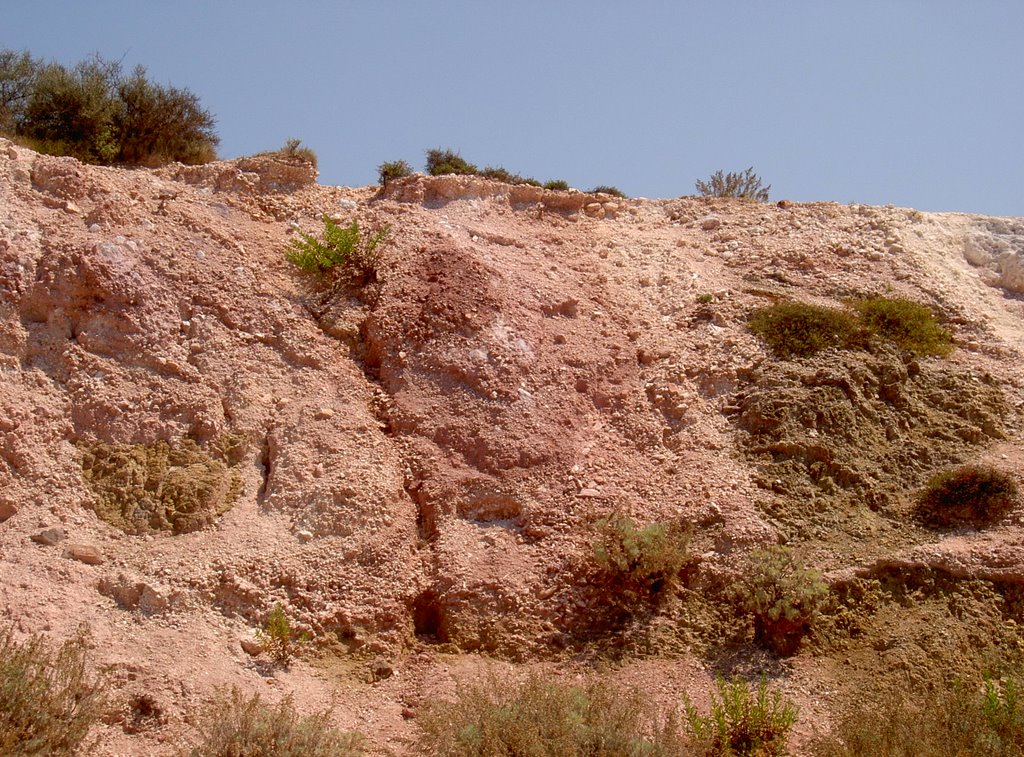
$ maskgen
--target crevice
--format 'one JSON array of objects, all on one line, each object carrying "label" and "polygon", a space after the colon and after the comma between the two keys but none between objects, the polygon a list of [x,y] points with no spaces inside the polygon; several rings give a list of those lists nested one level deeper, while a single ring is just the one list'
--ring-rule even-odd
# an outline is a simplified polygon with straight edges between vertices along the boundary
[{"label": "crevice", "polygon": [[419,594],[414,601],[412,609],[414,630],[416,636],[426,641],[433,641],[439,643],[445,643],[449,641],[448,625],[437,594],[432,590],[428,590]]},{"label": "crevice", "polygon": [[262,504],[267,497],[272,464],[270,446],[270,437],[268,432],[262,439],[260,457],[262,481],[257,493],[257,502]]}]

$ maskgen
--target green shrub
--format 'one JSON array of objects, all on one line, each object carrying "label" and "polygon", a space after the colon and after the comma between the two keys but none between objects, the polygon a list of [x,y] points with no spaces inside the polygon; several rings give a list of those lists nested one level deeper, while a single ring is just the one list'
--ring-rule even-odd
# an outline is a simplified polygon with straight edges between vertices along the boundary
[{"label": "green shrub", "polygon": [[717,682],[717,694],[713,694],[710,712],[706,715],[700,714],[687,697],[683,697],[687,725],[698,754],[708,757],[780,757],[787,754],[787,744],[789,733],[797,718],[797,708],[777,691],[769,692],[766,681],[762,679],[753,693],[743,680],[728,682],[720,677]]},{"label": "green shrub", "polygon": [[308,635],[298,633],[293,629],[290,621],[282,605],[278,601],[268,616],[263,628],[256,633],[257,639],[276,664],[287,668],[292,660],[309,640]]},{"label": "green shrub", "polygon": [[304,272],[321,279],[330,279],[353,286],[361,286],[374,282],[382,254],[381,246],[389,237],[390,229],[386,226],[367,234],[363,233],[356,219],[348,226],[340,226],[325,215],[323,219],[324,228],[322,241],[310,234],[300,233],[300,238],[293,241],[285,254],[288,261]]},{"label": "green shrub", "polygon": [[393,180],[403,178],[412,175],[413,171],[411,166],[405,160],[399,160],[381,163],[378,167],[378,180],[381,186],[386,187],[388,183]]},{"label": "green shrub", "polygon": [[628,196],[617,188],[609,185],[601,185],[590,190],[590,193],[597,194],[605,194],[624,199]]},{"label": "green shrub", "polygon": [[761,202],[768,202],[770,186],[763,186],[761,178],[756,175],[751,167],[742,173],[725,173],[720,170],[714,173],[707,182],[698,180],[696,184],[697,191],[703,196],[749,199]]},{"label": "green shrub", "polygon": [[688,550],[689,532],[676,523],[655,523],[639,528],[629,516],[611,515],[596,522],[597,538],[593,544],[593,556],[602,580],[614,587],[616,598],[627,603],[656,601],[664,596],[666,592],[692,564],[693,559]]},{"label": "green shrub", "polygon": [[213,160],[218,139],[214,131],[214,118],[201,107],[197,97],[187,90],[154,83],[148,79],[144,68],[136,67],[130,75],[124,75],[119,61],[107,61],[96,54],[70,69],[60,64],[37,61],[28,54],[2,50],[0,54],[0,129],[41,152],[75,157],[88,163],[150,165],[172,161],[199,163]]},{"label": "green shrub", "polygon": [[697,303],[702,304],[709,304],[713,302],[715,298],[713,294],[709,293],[703,293],[698,295],[696,299]]},{"label": "green shrub", "polygon": [[0,49],[0,133],[13,134],[17,120],[22,115],[33,90],[40,71],[43,66],[43,61],[35,59],[26,51],[17,52],[9,49]]},{"label": "green shrub", "polygon": [[952,335],[937,322],[931,310],[925,306],[907,299],[891,299],[877,296],[853,301],[852,305],[858,313],[864,326],[871,332],[880,336],[915,354],[945,356],[952,350]]},{"label": "green shrub", "polygon": [[284,146],[277,151],[277,154],[288,160],[296,160],[308,163],[315,169],[318,167],[318,158],[315,152],[311,148],[301,146],[301,139],[290,138],[286,141]]},{"label": "green shrub", "polygon": [[997,520],[1017,504],[1020,490],[1013,476],[988,466],[976,465],[967,465],[958,468],[941,472],[930,479],[917,499],[917,513],[929,525],[941,528],[962,525],[985,526]]},{"label": "green shrub", "polygon": [[357,734],[341,732],[330,726],[331,710],[321,712],[302,718],[296,712],[290,694],[275,707],[264,703],[258,694],[247,700],[238,689],[232,689],[230,695],[221,696],[203,718],[200,730],[201,744],[188,752],[182,752],[193,757],[354,757],[363,754],[363,738]]},{"label": "green shrub", "polygon": [[451,174],[462,175],[475,175],[479,173],[476,166],[466,161],[456,152],[449,149],[434,148],[426,151],[426,172],[432,176]]},{"label": "green shrub", "polygon": [[1024,703],[1020,699],[1021,679],[1010,677],[1000,682],[986,680],[982,691],[958,683],[933,690],[902,690],[898,696],[858,695],[856,704],[833,715],[833,732],[816,740],[812,747],[814,757],[990,757],[1018,757],[1024,753]]},{"label": "green shrub", "polygon": [[543,184],[543,188],[547,190],[557,190],[564,191],[570,189],[569,184],[563,180],[549,180]]},{"label": "green shrub", "polygon": [[131,535],[170,531],[176,534],[192,532],[207,526],[232,506],[241,490],[241,477],[225,460],[219,459],[188,438],[173,443],[161,440],[151,445],[111,444],[95,441],[78,441],[83,477],[96,497],[92,505],[97,517]]},{"label": "green shrub", "polygon": [[512,755],[535,757],[671,757],[685,753],[682,738],[672,718],[660,722],[638,691],[617,691],[603,682],[593,682],[577,687],[544,680],[534,674],[523,685],[511,686],[493,677],[485,684],[460,688],[455,702],[432,703],[417,720],[422,732],[418,743],[424,753],[440,757],[506,757]]},{"label": "green shrub", "polygon": [[60,757],[75,754],[84,743],[90,729],[98,721],[106,706],[105,684],[86,672],[87,630],[83,626],[76,636],[55,648],[38,635],[21,643],[15,642],[11,627],[0,628],[0,753],[6,757]]},{"label": "green shrub", "polygon": [[805,357],[829,347],[846,347],[854,343],[860,331],[858,322],[855,316],[843,310],[804,303],[787,301],[777,303],[755,310],[749,322],[749,328],[763,339],[774,354],[782,358]]},{"label": "green shrub", "polygon": [[777,654],[787,655],[795,652],[802,638],[808,633],[815,618],[831,597],[829,590],[817,571],[804,568],[798,561],[789,547],[773,545],[763,549],[755,550],[751,553],[744,572],[734,588],[736,602],[740,610],[753,616],[756,640],[767,643]]},{"label": "green shrub", "polygon": [[[145,68],[137,67],[129,77],[122,79],[116,71],[116,102],[111,126],[113,139],[117,152],[114,162],[136,165],[158,165],[175,161],[190,164],[201,164],[216,159],[215,148],[219,140],[214,131],[214,117],[200,106],[198,96],[187,90],[155,83],[147,79]],[[315,154],[312,161],[315,167]]]}]

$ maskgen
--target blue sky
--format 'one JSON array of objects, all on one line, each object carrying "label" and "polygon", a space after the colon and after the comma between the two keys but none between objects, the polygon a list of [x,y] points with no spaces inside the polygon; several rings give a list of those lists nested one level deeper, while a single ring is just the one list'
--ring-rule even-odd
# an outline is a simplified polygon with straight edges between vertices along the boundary
[{"label": "blue sky", "polygon": [[93,53],[146,66],[152,79],[193,90],[216,117],[222,158],[277,148],[294,136],[318,152],[322,184],[373,184],[379,162],[402,158],[420,170],[427,147],[452,147],[480,166],[495,165],[542,180],[560,178],[581,189],[609,183],[634,196],[672,197],[694,193],[694,182],[718,169],[741,170],[750,165],[772,188],[772,199],[828,200],[1024,216],[1024,1],[864,0],[604,1],[517,0],[510,2],[435,0],[270,1],[202,0],[0,0],[0,45],[71,64]]}]

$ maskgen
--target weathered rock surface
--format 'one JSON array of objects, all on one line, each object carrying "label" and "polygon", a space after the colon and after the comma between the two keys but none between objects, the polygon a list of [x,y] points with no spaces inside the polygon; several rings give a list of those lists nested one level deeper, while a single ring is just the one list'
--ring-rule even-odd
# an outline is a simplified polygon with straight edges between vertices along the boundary
[{"label": "weathered rock surface", "polygon": [[[479,658],[440,655],[479,652],[540,666],[608,631],[601,590],[588,573],[597,519],[616,512],[638,521],[691,524],[702,576],[726,581],[749,548],[784,539],[805,547],[816,566],[847,579],[921,564],[954,577],[1024,584],[1019,512],[985,532],[933,534],[906,518],[915,487],[936,469],[968,459],[1021,469],[1019,415],[1024,395],[1020,221],[824,203],[772,205],[707,199],[637,200],[505,185],[476,177],[409,177],[380,190],[318,186],[311,168],[263,156],[202,166],[136,170],[91,167],[0,142],[0,575],[0,597],[16,628],[67,637],[81,621],[93,628],[97,662],[114,670],[118,697],[148,686],[170,710],[175,736],[190,733],[185,714],[221,686],[266,691],[252,636],[279,602],[297,629],[343,660],[340,684],[302,660],[274,680],[308,712],[340,696],[339,726],[364,730],[383,750],[416,733],[405,712],[453,690],[456,677],[476,672]],[[908,297],[933,307],[953,331],[958,347],[949,358],[912,361],[894,352],[826,353],[801,361],[777,361],[744,326],[752,309],[785,297],[837,305],[850,296],[881,293]],[[393,228],[375,289],[329,296],[295,274],[282,255],[296,232],[318,233],[323,215]],[[675,658],[625,661],[621,679],[648,685],[659,703],[712,680],[691,639],[676,632],[685,619],[666,612],[652,619],[651,639],[671,636]],[[214,513],[187,530],[104,520],[102,501],[187,503],[215,501]],[[832,670],[811,655],[793,658],[793,694],[813,712]],[[171,754],[174,740],[108,728],[109,753]],[[85,451],[101,443],[136,462],[104,471],[104,490],[88,481]],[[199,496],[200,470],[164,458],[185,447],[217,463],[217,498]],[[74,541],[47,550],[56,522]],[[175,475],[149,475],[159,463]]]}]

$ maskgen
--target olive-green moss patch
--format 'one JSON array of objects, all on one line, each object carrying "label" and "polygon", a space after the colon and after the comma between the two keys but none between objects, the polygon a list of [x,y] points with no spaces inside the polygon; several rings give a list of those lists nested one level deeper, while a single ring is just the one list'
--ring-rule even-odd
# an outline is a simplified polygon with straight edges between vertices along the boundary
[{"label": "olive-green moss patch", "polygon": [[850,310],[792,301],[780,301],[754,311],[748,325],[751,331],[761,337],[773,354],[784,359],[808,357],[827,348],[850,350],[866,349],[874,341],[889,342],[916,355],[947,356],[952,349],[953,343],[952,335],[941,325],[929,307],[907,299],[876,296],[849,301]]},{"label": "olive-green moss patch", "polygon": [[804,362],[769,362],[752,377],[754,382],[733,397],[738,446],[757,468],[756,483],[773,493],[762,505],[792,539],[824,539],[832,552],[842,552],[836,538],[842,532],[856,537],[859,558],[867,557],[863,550],[885,550],[899,545],[884,542],[887,533],[901,531],[900,544],[913,531],[913,518],[903,511],[913,490],[939,469],[960,464],[976,456],[981,448],[1002,436],[1008,407],[1001,388],[990,379],[980,379],[950,366],[916,360],[909,354],[884,343],[871,352],[829,351]]},{"label": "olive-green moss patch", "polygon": [[[112,444],[84,441],[77,443],[81,452],[83,476],[95,495],[94,510],[101,519],[129,534],[140,534],[169,531],[179,534],[195,531],[208,525],[231,507],[241,491],[241,476],[222,457],[221,451],[210,454],[190,438],[171,443],[160,440],[152,445]],[[236,444],[228,445],[233,452]]]}]

